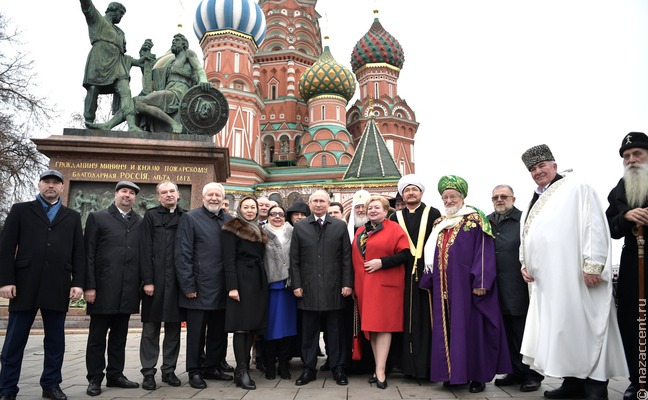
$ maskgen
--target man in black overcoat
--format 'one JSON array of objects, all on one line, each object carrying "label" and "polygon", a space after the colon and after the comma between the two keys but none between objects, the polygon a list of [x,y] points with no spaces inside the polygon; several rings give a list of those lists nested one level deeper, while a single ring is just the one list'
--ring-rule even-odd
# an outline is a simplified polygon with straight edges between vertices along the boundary
[{"label": "man in black overcoat", "polygon": [[525,392],[537,391],[540,386],[544,376],[535,371],[530,369],[529,365],[523,363],[520,352],[525,326],[529,302],[529,289],[520,272],[521,266],[519,255],[520,241],[520,222],[522,211],[514,206],[515,200],[513,189],[507,185],[497,185],[492,192],[492,203],[495,211],[487,216],[495,236],[496,266],[496,275],[500,308],[502,314],[513,371],[502,378],[495,379],[495,386],[507,386],[520,384],[520,391]]},{"label": "man in black overcoat", "polygon": [[[623,159],[624,176],[608,195],[609,206],[606,212],[612,238],[625,240],[621,256],[617,292],[618,307],[617,316],[630,376],[630,384],[624,394],[624,400],[636,400],[641,377],[645,381],[646,376],[640,377],[641,371],[645,371],[645,352],[640,356],[640,309],[646,310],[645,297],[642,304],[638,298],[638,259],[637,226],[643,226],[645,231],[648,224],[648,136],[639,132],[631,132],[623,138],[619,153]],[[644,273],[644,288],[648,289],[648,273]]]},{"label": "man in black overcoat", "polygon": [[[90,213],[86,222],[85,237],[87,260],[84,296],[87,302],[87,313],[91,316],[86,353],[87,378],[89,383],[86,393],[91,396],[101,395],[101,383],[106,376],[108,387],[138,388],[139,384],[129,380],[124,376],[125,352],[130,316],[139,312],[140,297],[139,258],[139,229],[142,218],[131,209],[139,192],[139,187],[131,181],[119,181],[115,188],[115,201],[108,208]],[[107,366],[105,357],[107,336],[107,347],[108,359]]]},{"label": "man in black overcoat", "polygon": [[338,385],[345,385],[349,383],[344,370],[345,354],[345,335],[353,334],[344,330],[344,298],[351,295],[353,284],[353,269],[351,261],[351,247],[346,225],[344,221],[331,217],[327,212],[330,201],[327,192],[318,189],[309,197],[310,216],[294,224],[290,252],[290,273],[293,291],[298,300],[298,307],[302,312],[302,357],[304,364],[303,374],[295,381],[298,386],[304,385],[316,379],[316,365],[319,346],[320,322],[324,318],[328,341],[327,349],[328,361],[335,380]]},{"label": "man in black overcoat", "polygon": [[175,268],[174,255],[176,234],[180,218],[186,211],[178,206],[179,192],[176,184],[169,181],[162,181],[156,187],[157,198],[160,205],[146,211],[140,229],[139,267],[142,284],[142,298],[141,317],[143,325],[140,346],[140,360],[144,377],[142,388],[148,390],[156,390],[156,366],[160,351],[159,344],[161,326],[164,322],[164,336],[162,354],[162,381],[172,386],[180,386],[181,382],[175,374],[180,347],[181,322],[185,320],[184,313],[178,304],[178,287]]},{"label": "man in black overcoat", "polygon": [[224,187],[219,183],[212,182],[205,185],[202,192],[203,206],[185,213],[180,220],[176,236],[175,249],[175,265],[179,288],[179,306],[185,310],[187,326],[186,365],[190,386],[197,389],[207,388],[205,379],[224,380],[232,380],[233,376],[225,374],[222,368],[222,362],[225,358],[227,346],[227,335],[225,331],[225,304],[226,298],[225,279],[221,241],[222,226],[233,217],[221,207],[225,194]]},{"label": "man in black overcoat", "polygon": [[59,386],[62,381],[61,371],[65,348],[64,323],[70,300],[76,300],[81,297],[85,271],[85,254],[80,214],[62,205],[61,195],[64,189],[64,177],[58,170],[47,170],[40,175],[38,186],[39,193],[34,201],[14,204],[8,215],[0,239],[0,296],[9,299],[9,319],[1,355],[0,384],[0,399],[14,399],[19,391],[18,384],[24,351],[34,319],[39,309],[43,320],[45,334],[44,347],[44,366],[40,381],[42,396],[61,400],[67,398]]}]

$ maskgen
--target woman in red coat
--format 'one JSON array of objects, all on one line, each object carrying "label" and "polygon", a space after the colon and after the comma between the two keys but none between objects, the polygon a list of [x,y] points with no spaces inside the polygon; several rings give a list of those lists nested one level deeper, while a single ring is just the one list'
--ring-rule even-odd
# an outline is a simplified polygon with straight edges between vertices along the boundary
[{"label": "woman in red coat", "polygon": [[387,386],[385,369],[393,332],[403,332],[404,292],[405,279],[403,263],[407,260],[410,249],[407,236],[398,224],[386,218],[389,208],[388,200],[380,196],[372,196],[366,203],[366,210],[369,220],[365,226],[358,229],[354,238],[352,254],[355,277],[355,293],[357,297],[362,331],[371,343],[376,367],[374,376],[368,380],[379,388],[384,390]]}]

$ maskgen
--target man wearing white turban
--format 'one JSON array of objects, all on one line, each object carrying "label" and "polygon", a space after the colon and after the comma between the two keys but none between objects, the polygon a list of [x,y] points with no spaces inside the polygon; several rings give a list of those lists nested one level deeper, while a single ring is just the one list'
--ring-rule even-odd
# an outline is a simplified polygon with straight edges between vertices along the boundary
[{"label": "man wearing white turban", "polygon": [[439,210],[433,207],[425,205],[422,201],[422,197],[425,187],[420,177],[414,174],[402,176],[398,183],[398,191],[405,203],[406,207],[392,215],[389,219],[399,223],[408,236],[410,247],[410,254],[405,266],[404,330],[402,335],[394,335],[392,347],[394,351],[392,363],[401,367],[401,371],[404,375],[416,378],[428,379],[430,370],[431,321],[430,316],[430,295],[428,291],[419,288],[419,282],[424,269],[424,246],[431,232],[434,221],[441,216]]}]

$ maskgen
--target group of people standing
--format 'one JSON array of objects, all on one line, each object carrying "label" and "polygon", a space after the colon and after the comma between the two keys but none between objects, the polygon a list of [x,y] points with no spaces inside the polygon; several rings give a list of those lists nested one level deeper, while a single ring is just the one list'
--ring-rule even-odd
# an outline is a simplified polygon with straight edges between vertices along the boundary
[{"label": "group of people standing", "polygon": [[[16,399],[24,349],[37,311],[41,311],[45,332],[45,363],[40,382],[44,398],[67,399],[60,387],[65,340],[64,325],[68,302],[84,296],[91,317],[86,356],[88,396],[100,395],[104,378],[108,387],[135,388],[141,386],[124,376],[125,348],[131,314],[141,312],[143,325],[140,352],[142,388],[154,391],[163,325],[161,380],[172,387],[183,384],[175,373],[180,350],[181,322],[186,321],[186,366],[190,387],[206,388],[206,380],[232,380],[244,390],[257,388],[249,373],[254,343],[267,379],[291,379],[289,364],[297,339],[304,370],[294,383],[300,386],[316,380],[320,335],[323,330],[328,360],[324,363],[338,385],[348,384],[346,373],[358,360],[352,354],[352,324],[358,324],[365,347],[362,359],[370,368],[368,382],[385,390],[390,371],[451,386],[468,384],[470,393],[479,393],[499,373],[495,386],[519,385],[522,392],[538,390],[545,375],[564,378],[561,387],[543,392],[547,399],[585,398],[591,400],[608,399],[607,382],[610,377],[630,376],[630,383],[623,400],[635,399],[646,374],[642,374],[641,318],[645,318],[645,299],[638,298],[638,266],[643,228],[648,222],[648,136],[634,131],[624,138],[620,150],[626,173],[609,195],[606,213],[593,189],[574,174],[559,173],[552,152],[546,144],[532,147],[521,156],[537,187],[526,211],[516,208],[513,187],[498,184],[491,193],[494,212],[489,215],[466,203],[469,183],[457,175],[442,176],[437,185],[445,213],[422,203],[425,186],[418,175],[405,175],[398,181],[398,197],[392,202],[363,190],[355,193],[347,222],[341,203],[332,203],[326,190],[313,191],[307,204],[299,201],[287,210],[265,198],[242,197],[233,216],[224,208],[225,190],[218,182],[203,186],[201,207],[187,211],[178,206],[179,188],[169,180],[156,187],[159,205],[139,217],[132,209],[140,187],[126,180],[116,184],[114,203],[106,209],[90,213],[83,233],[79,214],[62,205],[64,175],[52,169],[41,173],[36,201],[14,204],[0,236],[0,296],[10,299],[8,327],[0,359],[0,394],[2,399]],[[611,238],[626,238],[619,275],[618,312],[612,295]],[[235,369],[225,362],[228,332],[232,334]]]}]

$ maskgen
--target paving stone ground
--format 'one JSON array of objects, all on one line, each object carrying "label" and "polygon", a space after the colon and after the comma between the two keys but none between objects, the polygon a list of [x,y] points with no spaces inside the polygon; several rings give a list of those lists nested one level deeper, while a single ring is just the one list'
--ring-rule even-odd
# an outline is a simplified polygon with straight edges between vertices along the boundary
[{"label": "paving stone ground", "polygon": [[[543,399],[542,392],[560,386],[560,379],[547,378],[538,392],[521,393],[517,386],[498,388],[491,382],[481,394],[470,394],[467,386],[444,388],[442,384],[408,379],[395,372],[388,377],[388,389],[381,390],[367,383],[368,375],[349,375],[349,386],[337,386],[330,372],[318,372],[317,380],[301,387],[295,386],[294,382],[301,372],[302,364],[296,357],[291,363],[292,380],[267,380],[260,371],[252,369],[252,377],[256,382],[257,390],[247,391],[236,387],[233,382],[207,381],[208,388],[201,390],[190,388],[184,367],[185,363],[184,349],[186,335],[183,331],[181,353],[176,373],[184,384],[180,387],[171,387],[161,382],[159,371],[156,377],[158,384],[157,390],[107,388],[103,386],[103,393],[96,399],[151,399],[178,400],[182,399],[205,400],[213,399],[236,400],[325,400],[334,399],[347,400],[436,399],[510,399],[533,400]],[[69,399],[91,399],[85,393],[87,386],[85,363],[84,359],[87,331],[67,334],[62,387]],[[38,331],[30,337],[25,352],[18,399],[41,399],[41,388],[38,384],[43,362],[42,336]],[[139,344],[141,333],[133,329],[128,335],[125,375],[130,379],[141,383],[139,356]],[[626,379],[612,379],[609,385],[609,400],[620,400],[628,383]],[[231,365],[235,365],[230,336],[227,359]],[[4,331],[0,331],[0,344],[4,343]],[[319,358],[319,364],[324,363],[324,358]]]}]

